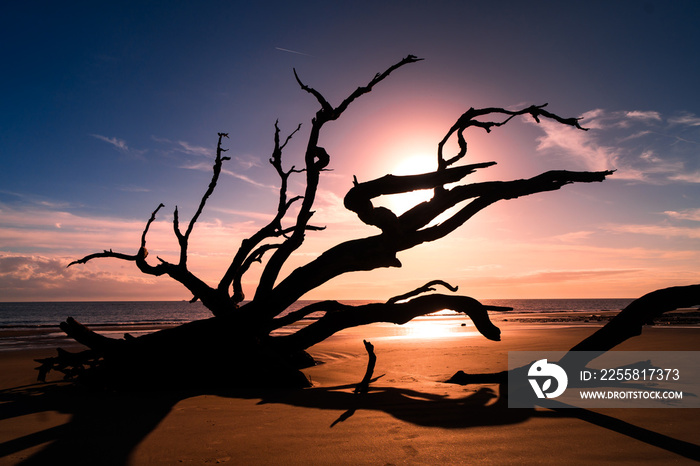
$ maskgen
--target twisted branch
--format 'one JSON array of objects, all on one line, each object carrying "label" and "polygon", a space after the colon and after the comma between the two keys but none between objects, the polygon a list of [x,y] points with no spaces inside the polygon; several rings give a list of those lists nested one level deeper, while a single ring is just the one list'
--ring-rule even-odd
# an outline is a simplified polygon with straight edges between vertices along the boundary
[{"label": "twisted branch", "polygon": [[[533,105],[520,110],[512,111],[501,108],[496,108],[492,107],[480,109],[471,108],[460,117],[438,144],[438,170],[442,170],[453,164],[465,156],[467,151],[467,146],[463,133],[466,129],[472,126],[479,127],[490,133],[491,128],[503,126],[516,116],[526,114],[530,114],[538,124],[541,117],[552,119],[562,124],[569,125],[581,130],[587,131],[587,129],[580,126],[578,122],[581,118],[564,118],[543,109],[548,103],[539,106]],[[459,152],[454,156],[447,160],[444,159],[443,150],[444,145],[455,132],[457,133]],[[509,116],[504,120],[500,121],[485,121],[476,120],[475,118],[491,114],[500,114]]]},{"label": "twisted branch", "polygon": [[431,291],[435,291],[434,285],[441,285],[453,292],[459,291],[457,286],[453,286],[446,282],[441,280],[434,280],[414,290],[401,295],[390,298],[387,302],[387,304],[393,304],[399,301],[402,301],[418,295],[424,293]]},{"label": "twisted branch", "polygon": [[[402,176],[388,175],[371,181],[359,183],[354,179],[354,186],[349,190],[344,199],[344,206],[357,214],[359,219],[366,224],[376,226],[384,231],[396,231],[400,228],[398,218],[392,211],[384,207],[375,207],[370,200],[380,196],[410,192],[415,190],[441,187],[446,184],[456,182],[480,168],[486,168],[496,164],[495,162],[486,162],[442,170],[423,174]],[[441,211],[433,217],[443,213]]]},{"label": "twisted branch", "polygon": [[[262,302],[269,301],[269,297],[274,287],[282,267],[294,251],[300,247],[304,240],[304,236],[309,222],[314,213],[312,209],[317,192],[320,172],[324,170],[330,162],[330,156],[324,148],[318,145],[321,130],[325,123],[337,119],[355,99],[371,91],[373,87],[386,78],[391,72],[409,63],[420,61],[417,57],[410,55],[377,75],[366,86],[358,88],[339,105],[335,108],[325,99],[321,93],[303,83],[294,69],[294,75],[301,89],[313,95],[321,106],[312,120],[310,133],[305,154],[306,187],[302,203],[297,216],[294,230],[285,243],[275,251],[264,269],[259,282],[254,299]],[[276,312],[280,310],[277,306],[273,306]]]},{"label": "twisted branch", "polygon": [[272,343],[280,348],[293,349],[305,349],[325,339],[342,329],[378,322],[394,323],[400,325],[405,323],[416,317],[447,309],[463,313],[470,317],[478,331],[488,339],[496,341],[500,340],[500,330],[489,320],[488,310],[506,311],[512,308],[485,306],[475,299],[465,296],[456,296],[437,294],[414,297],[409,301],[399,303],[395,302],[373,303],[356,306],[346,305],[331,301],[326,303],[328,309],[323,317],[292,334],[278,337],[271,337]]}]

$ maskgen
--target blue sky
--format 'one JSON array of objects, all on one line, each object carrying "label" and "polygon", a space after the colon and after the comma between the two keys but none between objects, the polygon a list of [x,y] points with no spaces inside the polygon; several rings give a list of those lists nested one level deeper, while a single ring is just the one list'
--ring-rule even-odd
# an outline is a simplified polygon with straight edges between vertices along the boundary
[{"label": "blue sky", "polygon": [[[603,184],[576,186],[491,207],[446,240],[404,254],[404,268],[349,275],[326,285],[310,298],[385,298],[440,277],[478,298],[539,297],[634,297],[659,287],[698,283],[700,234],[700,103],[696,86],[700,70],[700,5],[696,2],[346,2],[269,2],[259,5],[248,2],[24,2],[6,4],[0,21],[3,96],[0,129],[0,300],[111,299],[188,299],[187,292],[175,283],[140,275],[132,264],[108,259],[65,270],[69,261],[104,248],[134,253],[145,221],[160,201],[166,205],[149,239],[149,249],[171,258],[175,250],[169,224],[175,204],[185,216],[191,214],[208,182],[217,132],[228,132],[231,160],[197,230],[191,263],[194,271],[215,284],[240,241],[274,212],[277,178],[268,163],[275,119],[285,133],[303,123],[285,155],[287,166],[298,163],[316,102],[297,87],[292,70],[336,104],[356,88],[409,53],[426,59],[402,69],[356,103],[322,135],[334,168],[321,187],[316,218],[329,229],[311,236],[291,265],[299,265],[341,240],[373,233],[341,207],[353,175],[365,180],[432,160],[438,140],[468,107],[549,104],[549,109],[564,116],[584,116],[585,133],[521,120],[491,134],[469,133],[469,162],[498,161],[498,165],[475,175],[475,180],[525,178],[550,169],[593,170],[613,168],[619,171]],[[387,200],[396,209],[405,201]]]}]

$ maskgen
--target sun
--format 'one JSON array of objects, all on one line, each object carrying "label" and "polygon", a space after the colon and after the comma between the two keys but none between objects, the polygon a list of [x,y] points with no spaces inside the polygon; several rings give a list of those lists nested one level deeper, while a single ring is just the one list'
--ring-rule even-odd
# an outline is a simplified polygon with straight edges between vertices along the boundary
[{"label": "sun", "polygon": [[[416,154],[406,158],[402,158],[399,163],[392,168],[391,175],[409,175],[425,173],[435,171],[437,167],[436,157],[424,154]],[[384,205],[394,212],[395,214],[400,215],[420,203],[431,199],[432,195],[432,190],[419,190],[406,193],[387,196],[384,197]]]}]

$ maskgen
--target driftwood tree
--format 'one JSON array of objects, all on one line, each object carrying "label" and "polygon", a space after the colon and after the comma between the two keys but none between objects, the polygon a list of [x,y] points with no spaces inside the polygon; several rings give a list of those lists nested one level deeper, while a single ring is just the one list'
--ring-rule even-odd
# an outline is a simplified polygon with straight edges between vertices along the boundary
[{"label": "driftwood tree", "polygon": [[[91,349],[75,355],[61,350],[58,357],[44,360],[39,372],[42,377],[50,369],[99,377],[111,382],[138,377],[169,381],[173,370],[184,370],[192,376],[175,383],[180,384],[203,379],[211,382],[240,383],[250,379],[258,383],[275,383],[269,377],[274,376],[284,383],[303,384],[307,381],[297,369],[309,362],[303,350],[345,328],[376,322],[404,323],[418,316],[448,308],[468,315],[484,337],[499,341],[501,331],[489,320],[488,311],[494,309],[464,295],[433,293],[439,285],[454,293],[457,289],[439,279],[382,303],[352,306],[333,301],[318,302],[286,314],[287,309],[306,293],[344,273],[371,270],[382,267],[400,267],[398,252],[445,237],[477,213],[495,202],[562,188],[571,183],[602,182],[612,171],[586,172],[550,171],[529,179],[453,185],[477,170],[491,166],[496,162],[460,164],[468,152],[464,131],[473,127],[490,132],[519,116],[546,119],[582,130],[578,118],[563,118],[544,109],[546,104],[511,110],[500,108],[468,109],[437,144],[435,171],[411,176],[388,175],[374,180],[354,183],[343,201],[346,208],[357,214],[359,220],[378,229],[377,234],[340,243],[284,277],[280,277],[281,268],[303,242],[308,231],[323,229],[311,222],[320,179],[332,158],[318,142],[325,125],[340,118],[349,107],[399,68],[422,59],[409,55],[359,87],[335,107],[319,91],[307,85],[294,73],[300,88],[314,97],[321,107],[312,119],[302,168],[284,168],[282,152],[299,127],[283,138],[277,122],[274,127],[274,148],[269,160],[280,179],[278,210],[272,221],[242,242],[220,282],[212,287],[188,270],[188,243],[195,226],[217,184],[226,157],[222,142],[228,135],[220,132],[211,181],[193,217],[183,227],[176,207],[172,227],[181,251],[177,262],[149,258],[146,246],[148,230],[163,204],[159,205],[146,223],[137,253],[131,255],[108,250],[91,254],[68,265],[81,264],[103,257],[133,262],[142,273],[157,276],[166,275],[180,283],[212,312],[213,317],[135,338],[113,339],[97,334],[70,318],[60,325],[68,335]],[[410,192],[419,189],[433,191],[432,199],[418,204],[401,215],[372,203],[377,196]],[[253,297],[244,302],[242,279],[254,262],[264,267]],[[304,176],[306,180],[304,195],[290,197],[287,184],[291,176]],[[274,330],[295,323],[299,324],[295,332],[279,336],[271,334]],[[290,226],[282,223],[294,205],[297,219]],[[446,154],[446,142],[456,139],[456,153]],[[300,322],[312,312],[324,312],[318,320]],[[436,223],[434,219],[457,206],[446,219]]]}]

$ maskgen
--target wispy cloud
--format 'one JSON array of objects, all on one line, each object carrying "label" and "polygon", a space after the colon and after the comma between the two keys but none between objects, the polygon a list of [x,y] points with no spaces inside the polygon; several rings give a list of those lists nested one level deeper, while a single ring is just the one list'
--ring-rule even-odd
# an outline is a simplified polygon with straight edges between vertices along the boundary
[{"label": "wispy cloud", "polygon": [[522,284],[527,283],[546,283],[551,284],[565,282],[576,282],[584,280],[598,279],[618,275],[634,273],[638,269],[597,269],[593,270],[542,270],[534,271],[519,275],[496,277],[491,278],[497,282],[506,283],[510,282]]},{"label": "wispy cloud", "polygon": [[[53,199],[48,199],[31,194],[30,194],[0,190],[0,193],[11,196],[24,204],[34,206],[38,206],[42,208],[53,209],[66,209],[78,206],[65,201]],[[3,212],[3,204],[0,202],[0,212]],[[2,219],[0,217],[0,224],[2,223]]]},{"label": "wispy cloud", "polygon": [[102,135],[94,134],[90,135],[94,137],[110,144],[118,150],[125,153],[129,152],[129,148],[125,140],[119,138],[113,137],[107,137]]},{"label": "wispy cloud", "polygon": [[593,231],[574,231],[567,233],[553,237],[552,240],[559,241],[563,243],[579,243],[580,241],[584,241],[590,238],[595,232]]},{"label": "wispy cloud", "polygon": [[247,156],[236,156],[234,157],[239,166],[245,170],[253,168],[258,168],[262,167],[262,164],[258,158],[249,155]]},{"label": "wispy cloud", "polygon": [[539,126],[546,134],[538,139],[538,150],[544,151],[563,150],[569,157],[575,156],[585,169],[597,171],[619,167],[619,150],[613,147],[600,144],[596,139],[589,137],[587,133],[543,119]]},{"label": "wispy cloud", "polygon": [[275,47],[276,50],[289,53],[306,56],[312,57],[309,54],[293,50],[279,47]]},{"label": "wispy cloud", "polygon": [[649,224],[632,224],[628,225],[609,225],[604,228],[618,233],[650,235],[668,238],[676,237],[681,238],[700,239],[700,228],[682,227],[670,225],[665,225],[661,224],[657,225]]},{"label": "wispy cloud", "polygon": [[177,141],[177,145],[181,148],[181,151],[188,154],[201,156],[206,157],[211,157],[214,151],[210,148],[199,146],[192,145],[184,141]]},{"label": "wispy cloud", "polygon": [[225,214],[239,216],[261,221],[266,223],[270,221],[274,217],[274,213],[264,213],[253,211],[247,211],[234,209],[230,209],[218,207],[211,207],[210,209],[214,212],[224,213]]},{"label": "wispy cloud", "polygon": [[524,290],[545,288],[549,289],[556,288],[566,288],[566,285],[585,288],[590,287],[592,283],[622,281],[632,280],[639,275],[640,269],[634,268],[601,268],[585,269],[543,269],[517,273],[512,273],[502,270],[489,274],[487,270],[479,270],[461,277],[460,282],[470,289],[484,288],[489,289],[500,289],[513,287]]},{"label": "wispy cloud", "polygon": [[[278,190],[280,188],[273,185],[264,184],[257,181],[247,176],[233,171],[225,168],[220,171],[225,174],[241,180],[254,186],[263,188],[268,189]],[[205,162],[201,162],[199,163],[195,163],[182,165],[181,168],[190,170],[207,171],[212,171],[212,164]]]},{"label": "wispy cloud", "polygon": [[213,159],[215,152],[214,148],[195,145],[185,141],[177,140],[179,141],[174,141],[167,138],[162,138],[155,136],[151,136],[152,140],[159,143],[168,145],[170,150],[175,151],[189,155],[194,155],[194,156],[211,158]]},{"label": "wispy cloud", "polygon": [[687,220],[696,221],[700,222],[700,208],[698,209],[687,209],[680,211],[665,211],[664,214],[673,219],[680,220]]},{"label": "wispy cloud", "polygon": [[668,178],[674,181],[680,181],[689,183],[693,183],[700,184],[700,172],[695,172],[691,173],[682,173],[674,175]]},{"label": "wispy cloud", "polygon": [[660,113],[655,111],[626,111],[626,117],[629,118],[641,120],[649,120],[661,122],[662,120]]},{"label": "wispy cloud", "polygon": [[[341,225],[345,225],[353,229],[363,228],[366,225],[360,221],[355,213],[350,211],[344,207],[342,197],[331,191],[326,189],[321,189],[318,191],[314,210],[315,212],[311,222],[320,222],[324,225],[330,224]],[[373,227],[369,227],[371,232]]]},{"label": "wispy cloud", "polygon": [[137,158],[142,158],[147,151],[143,149],[135,149],[129,146],[125,140],[120,138],[114,137],[109,137],[97,134],[91,134],[91,136],[109,144],[115,149],[121,153],[125,155],[131,156]]},{"label": "wispy cloud", "polygon": [[116,187],[117,190],[125,192],[149,192],[152,190],[151,189],[139,186],[127,185],[121,185]]},{"label": "wispy cloud", "polygon": [[675,182],[696,182],[700,179],[697,158],[697,146],[700,135],[696,129],[700,124],[700,118],[688,113],[668,118],[656,111],[623,111],[609,112],[602,109],[595,109],[583,114],[582,125],[591,131],[584,132],[549,121],[544,121],[538,126],[546,133],[538,139],[538,148],[543,154],[564,155],[587,170],[617,169],[615,179],[624,179],[656,184]]},{"label": "wispy cloud", "polygon": [[700,117],[688,112],[684,112],[683,114],[670,118],[668,122],[674,125],[691,126],[695,127],[696,126],[700,126]]}]

